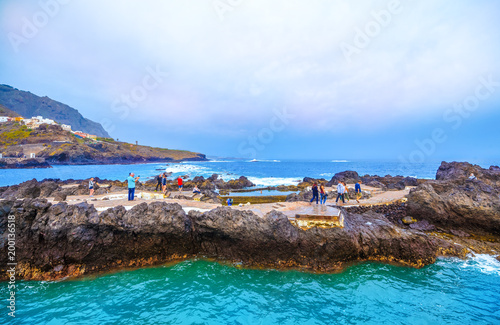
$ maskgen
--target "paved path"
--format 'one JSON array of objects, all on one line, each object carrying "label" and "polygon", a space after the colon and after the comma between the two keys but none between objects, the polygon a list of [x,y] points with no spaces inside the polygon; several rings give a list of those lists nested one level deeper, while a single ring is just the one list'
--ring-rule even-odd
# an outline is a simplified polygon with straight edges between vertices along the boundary
[{"label": "paved path", "polygon": [[[127,191],[121,191],[107,194],[96,195],[92,198],[87,195],[68,196],[66,200],[67,204],[77,204],[85,201],[93,205],[99,211],[103,211],[120,205],[124,206],[127,210],[140,203],[163,202],[180,204],[186,212],[193,210],[204,212],[217,208],[220,204],[207,203],[190,199],[176,198],[180,196],[193,198],[194,194],[190,191],[184,191],[182,192],[174,191],[170,193],[169,197],[163,198],[160,192],[140,191],[136,191],[136,197],[134,201],[128,201],[127,197],[128,195]],[[272,210],[276,210],[282,212],[292,219],[296,214],[301,213],[323,215],[338,215],[339,211],[335,206],[335,199],[330,197],[325,206],[318,205],[307,202],[290,202],[268,203],[237,206],[232,206],[233,209],[252,211],[258,215],[263,216]],[[390,203],[404,198],[410,191],[409,187],[404,190],[398,191],[382,191],[378,189],[365,186],[363,190],[372,191],[372,198],[361,200],[359,205],[353,198],[343,206],[373,205]],[[55,203],[50,197],[49,201]]]}]

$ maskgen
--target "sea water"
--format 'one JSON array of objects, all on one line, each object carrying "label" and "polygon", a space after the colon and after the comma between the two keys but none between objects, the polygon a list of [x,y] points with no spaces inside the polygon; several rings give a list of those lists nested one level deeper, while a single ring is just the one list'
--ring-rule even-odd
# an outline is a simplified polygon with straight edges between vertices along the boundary
[{"label": "sea water", "polygon": [[[375,324],[500,324],[500,262],[489,256],[479,255],[468,260],[450,259],[440,259],[435,264],[419,269],[400,267],[375,263],[367,263],[353,266],[340,273],[332,274],[317,274],[293,271],[260,270],[244,269],[201,260],[185,261],[172,266],[140,269],[75,280],[54,282],[25,281],[18,284],[16,320],[18,324]],[[0,291],[1,297],[8,297],[4,283]]]},{"label": "sea water", "polygon": [[[398,175],[422,178],[434,179],[440,162],[431,162],[407,164],[396,161],[358,161],[336,160],[332,161],[266,160],[255,162],[248,160],[232,159],[199,162],[138,164],[130,165],[92,165],[74,166],[64,165],[46,169],[0,169],[0,186],[12,185],[35,178],[40,181],[49,178],[66,180],[71,179],[87,179],[91,177],[97,177],[101,179],[120,180],[124,181],[130,172],[134,172],[136,176],[140,176],[141,181],[148,180],[165,171],[172,173],[172,178],[186,175],[192,178],[196,176],[208,177],[213,174],[217,174],[226,181],[241,176],[245,176],[258,186],[269,186],[298,184],[304,177],[321,178],[328,180],[336,173],[352,169],[362,175],[366,174],[384,176],[388,174],[394,176]],[[479,164],[487,169],[493,162]]]},{"label": "sea water", "polygon": [[[0,283],[0,294],[5,307],[1,316],[2,323],[35,324],[500,324],[500,263],[492,256],[478,255],[467,260],[441,259],[434,264],[421,269],[416,269],[373,263],[357,265],[336,274],[317,274],[294,271],[251,270],[199,260],[182,262],[172,266],[148,268],[58,282],[17,281],[15,322],[7,316],[8,283]],[[46,178],[75,179],[94,177],[123,180],[131,171],[145,180],[165,170],[173,173],[172,177],[183,175],[208,177],[216,172],[226,180],[244,175],[259,186],[267,186],[298,183],[304,176],[329,179],[337,172],[355,169],[359,174],[398,175],[433,179],[440,162],[407,165],[396,162],[351,161],[266,161],[218,160],[208,162],[190,162],[174,164],[109,165],[91,166],[56,166],[52,169],[0,170],[0,185],[10,185],[34,178],[41,180]]]}]

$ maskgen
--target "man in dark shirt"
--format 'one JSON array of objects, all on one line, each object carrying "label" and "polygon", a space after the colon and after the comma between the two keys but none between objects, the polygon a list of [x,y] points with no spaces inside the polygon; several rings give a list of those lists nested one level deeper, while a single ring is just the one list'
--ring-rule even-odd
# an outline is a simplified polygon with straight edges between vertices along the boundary
[{"label": "man in dark shirt", "polygon": [[361,185],[360,185],[362,181],[361,180],[357,180],[359,181],[355,184],[355,189],[356,199],[357,203],[360,203],[359,200],[362,196],[362,194]]},{"label": "man in dark shirt", "polygon": [[315,199],[316,200],[316,204],[318,204],[318,199],[319,201],[318,194],[318,188],[316,183],[314,183],[312,187],[313,197],[310,202],[312,203]]}]

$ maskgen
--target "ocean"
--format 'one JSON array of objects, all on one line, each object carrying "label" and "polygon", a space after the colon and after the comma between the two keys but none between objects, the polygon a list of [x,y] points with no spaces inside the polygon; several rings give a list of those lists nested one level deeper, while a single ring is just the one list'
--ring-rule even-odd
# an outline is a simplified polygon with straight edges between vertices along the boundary
[{"label": "ocean", "polygon": [[[416,269],[373,263],[366,263],[353,266],[338,274],[316,274],[294,271],[258,270],[244,269],[202,260],[186,261],[170,266],[140,269],[75,280],[53,282],[37,281],[21,282],[17,290],[16,324],[253,324],[500,324],[500,263],[490,256],[479,255],[468,260],[450,259],[440,259],[434,264],[420,269]],[[6,285],[2,284],[0,292],[2,298],[7,296]]]},{"label": "ocean", "polygon": [[[0,169],[0,186],[11,185],[33,179],[42,180],[47,178],[72,179],[87,179],[91,177],[99,177],[100,179],[125,180],[129,172],[133,172],[137,175],[141,176],[141,180],[147,180],[166,170],[173,173],[172,178],[181,175],[187,175],[191,178],[197,176],[210,177],[213,173],[218,174],[225,180],[233,179],[243,175],[258,186],[290,185],[299,183],[304,177],[323,178],[329,181],[335,173],[347,170],[357,171],[361,176],[366,174],[384,176],[388,174],[430,179],[434,179],[441,162],[431,162],[407,164],[396,161],[367,161],[330,160],[310,161],[288,160],[262,160],[254,163],[249,160],[223,159],[204,162],[190,162],[166,164],[160,163],[125,165],[111,165],[57,166],[47,169]],[[493,162],[478,164],[487,169]]]},{"label": "ocean", "polygon": [[[334,274],[316,274],[307,272],[245,269],[203,260],[191,260],[172,265],[124,271],[72,280],[50,282],[42,281],[18,281],[16,293],[16,321],[7,316],[8,309],[4,308],[2,318],[16,324],[500,324],[500,263],[493,256],[477,255],[465,260],[451,258],[439,259],[435,264],[419,269],[399,267],[377,263],[363,263]],[[45,178],[78,179],[93,177],[124,180],[129,172],[134,172],[144,180],[166,170],[174,175],[207,176],[217,173],[226,180],[244,175],[258,186],[267,186],[298,183],[304,176],[329,179],[337,172],[355,169],[359,174],[398,175],[433,179],[440,162],[406,165],[396,162],[356,161],[280,161],[274,160],[255,162],[240,160],[216,160],[208,162],[191,162],[171,164],[112,165],[90,166],[56,166],[52,169],[0,170],[0,186],[10,185],[34,178],[41,180]],[[0,294],[6,308],[8,294],[7,283],[1,283]]]}]

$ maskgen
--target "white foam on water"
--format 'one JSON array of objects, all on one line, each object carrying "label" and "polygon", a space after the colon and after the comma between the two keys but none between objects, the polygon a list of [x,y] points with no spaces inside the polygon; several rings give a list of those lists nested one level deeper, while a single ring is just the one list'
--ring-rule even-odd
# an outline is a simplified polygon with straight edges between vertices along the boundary
[{"label": "white foam on water", "polygon": [[330,162],[339,163],[345,163],[350,161],[347,160],[333,160]]},{"label": "white foam on water", "polygon": [[483,273],[488,274],[492,274],[500,276],[500,262],[494,256],[486,254],[476,254],[475,256],[471,256],[466,260],[462,262],[462,268],[466,268],[479,269]]},{"label": "white foam on water", "polygon": [[290,178],[272,177],[248,177],[249,180],[257,186],[265,186],[263,187],[269,186],[290,185],[298,185],[301,181],[300,179],[294,178],[288,177]]},{"label": "white foam on water", "polygon": [[279,160],[265,160],[254,159],[247,161],[248,162],[282,162]]},{"label": "white foam on water", "polygon": [[166,172],[170,172],[174,174],[179,173],[207,173],[211,170],[208,168],[203,166],[184,164],[177,164],[173,165],[170,165],[166,167]]}]

